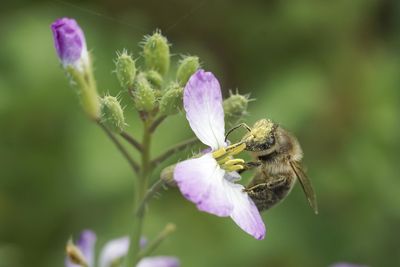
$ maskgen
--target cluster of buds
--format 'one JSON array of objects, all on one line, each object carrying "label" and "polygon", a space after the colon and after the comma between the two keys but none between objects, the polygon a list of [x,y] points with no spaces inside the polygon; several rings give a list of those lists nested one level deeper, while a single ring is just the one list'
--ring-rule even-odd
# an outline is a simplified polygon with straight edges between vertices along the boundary
[{"label": "cluster of buds", "polygon": [[[167,75],[170,69],[171,61],[170,44],[159,30],[150,35],[145,37],[142,43],[142,50],[141,57],[136,61],[131,54],[124,50],[117,54],[115,61],[115,73],[123,92],[128,92],[132,99],[133,106],[142,115],[142,119],[158,116],[168,116],[176,114],[182,109],[182,98],[183,90],[191,75],[200,68],[200,62],[198,56],[185,56],[179,61],[174,75]],[[56,50],[62,65],[70,77],[72,82],[77,85],[78,93],[84,110],[91,119],[102,122],[115,132],[122,132],[126,124],[122,107],[117,97],[109,96],[99,97],[91,64],[90,54],[87,49],[84,33],[74,19],[63,18],[55,21],[51,26],[53,34]],[[232,94],[224,101],[224,106],[227,125],[234,125],[246,114],[248,97],[237,94]]]}]

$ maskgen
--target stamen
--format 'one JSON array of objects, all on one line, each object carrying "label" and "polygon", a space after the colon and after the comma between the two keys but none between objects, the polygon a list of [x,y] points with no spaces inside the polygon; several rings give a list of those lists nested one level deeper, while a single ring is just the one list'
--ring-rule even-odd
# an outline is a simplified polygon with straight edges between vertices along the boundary
[{"label": "stamen", "polygon": [[234,166],[223,167],[223,169],[224,169],[228,172],[243,170],[244,168],[244,166],[242,165],[232,165]]},{"label": "stamen", "polygon": [[230,160],[229,160],[223,165],[227,166],[231,166],[240,164],[244,164],[246,162],[242,159],[232,159]]},{"label": "stamen", "polygon": [[218,161],[221,160],[222,156],[224,158],[228,156],[233,156],[240,153],[241,152],[246,148],[246,144],[244,143],[236,143],[225,148],[221,148],[217,150],[212,153],[213,157]]}]

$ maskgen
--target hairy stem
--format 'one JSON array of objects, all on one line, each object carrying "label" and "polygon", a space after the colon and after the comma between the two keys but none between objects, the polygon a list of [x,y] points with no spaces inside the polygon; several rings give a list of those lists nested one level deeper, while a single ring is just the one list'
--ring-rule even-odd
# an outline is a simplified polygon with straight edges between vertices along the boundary
[{"label": "hairy stem", "polygon": [[189,139],[175,145],[166,150],[165,152],[156,158],[151,162],[152,167],[154,168],[156,167],[165,160],[169,158],[171,156],[182,150],[183,150],[189,146],[195,144],[197,141],[198,143],[198,138],[194,137],[194,138]]},{"label": "hairy stem", "polygon": [[124,139],[140,152],[142,151],[142,145],[132,136],[128,133],[124,131],[123,130],[120,134]]},{"label": "hairy stem", "polygon": [[138,256],[138,260],[142,259],[142,258],[147,256],[151,254],[154,250],[158,248],[158,247],[169,235],[175,231],[176,227],[174,224],[170,223],[165,226],[165,227],[152,242],[148,245],[141,251],[140,252]]},{"label": "hairy stem", "polygon": [[127,160],[133,170],[135,174],[139,173],[140,169],[139,165],[136,162],[129,154],[119,141],[114,135],[105,125],[98,121],[97,120],[98,125],[102,128],[107,135],[112,141],[118,149]]}]

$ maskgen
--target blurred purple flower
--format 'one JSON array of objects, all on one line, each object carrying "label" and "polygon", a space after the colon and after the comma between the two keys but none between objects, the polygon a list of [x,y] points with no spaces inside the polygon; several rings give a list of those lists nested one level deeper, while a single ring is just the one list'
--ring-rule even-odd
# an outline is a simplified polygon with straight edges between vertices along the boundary
[{"label": "blurred purple flower", "polygon": [[331,267],[369,267],[365,265],[363,265],[355,264],[343,262],[339,262],[341,263],[336,263],[332,265],[328,266]]},{"label": "blurred purple flower", "polygon": [[[82,253],[85,259],[88,264],[88,266],[93,266],[94,264],[94,248],[96,240],[96,236],[94,232],[90,230],[83,230],[81,234],[76,244],[76,245]],[[79,267],[79,265],[72,263],[67,256],[66,260],[65,265],[67,267]]]},{"label": "blurred purple flower", "polygon": [[64,67],[65,67],[70,65],[79,70],[82,71],[84,66],[88,64],[88,55],[85,38],[83,32],[77,23],[74,19],[66,18],[61,18],[52,23],[51,28],[53,35],[55,48],[59,58]]},{"label": "blurred purple flower", "polygon": [[220,85],[218,81],[212,73],[199,70],[191,76],[184,90],[184,94],[183,99],[186,116],[192,130],[202,143],[210,147],[210,151],[205,152],[201,157],[191,159],[178,163],[174,171],[174,178],[183,196],[195,204],[199,210],[204,211],[222,217],[230,216],[240,228],[257,239],[263,239],[265,235],[265,227],[258,210],[249,196],[243,191],[244,187],[242,185],[233,183],[241,178],[237,172],[228,172],[221,168],[211,153],[220,148],[226,147],[225,138],[224,115]]},{"label": "blurred purple flower", "polygon": [[[121,237],[110,241],[105,244],[100,252],[98,266],[101,267],[112,267],[113,262],[126,255],[128,251],[129,245],[129,237]],[[76,245],[80,250],[84,256],[88,264],[88,267],[94,267],[94,246],[96,241],[96,237],[95,233],[89,230],[84,230],[81,234],[79,239]],[[180,264],[178,259],[174,257],[164,256],[158,256],[154,257],[150,257],[144,258],[138,263],[136,267],[179,267]],[[79,267],[79,265],[73,264],[67,257],[65,265],[67,267]],[[141,246],[146,245],[146,241],[143,237],[141,240]]]}]

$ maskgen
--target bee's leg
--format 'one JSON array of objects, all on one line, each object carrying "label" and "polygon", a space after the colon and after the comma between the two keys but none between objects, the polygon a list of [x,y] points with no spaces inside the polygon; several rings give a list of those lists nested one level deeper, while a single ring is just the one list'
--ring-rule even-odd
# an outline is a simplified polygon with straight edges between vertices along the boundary
[{"label": "bee's leg", "polygon": [[243,169],[238,171],[239,173],[240,174],[244,172],[245,171],[253,169],[258,167],[262,165],[262,162],[260,161],[256,161],[254,162],[248,162],[244,163],[244,167]]},{"label": "bee's leg", "polygon": [[266,182],[266,186],[270,189],[272,189],[283,186],[284,185],[287,183],[287,176],[281,175],[277,175],[275,176],[270,176],[270,178],[268,182]]},{"label": "bee's leg", "polygon": [[274,205],[278,202],[279,202],[279,198],[275,193],[275,192],[268,188],[268,187],[267,183],[261,183],[249,188],[244,189],[244,190],[249,196],[253,201],[260,212],[268,209]]},{"label": "bee's leg", "polygon": [[256,185],[243,189],[245,190],[243,191],[250,193],[254,193],[265,190],[266,189],[268,189],[268,184],[266,183],[261,183]]}]

